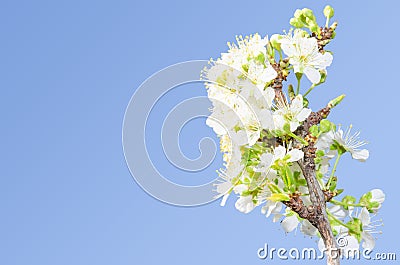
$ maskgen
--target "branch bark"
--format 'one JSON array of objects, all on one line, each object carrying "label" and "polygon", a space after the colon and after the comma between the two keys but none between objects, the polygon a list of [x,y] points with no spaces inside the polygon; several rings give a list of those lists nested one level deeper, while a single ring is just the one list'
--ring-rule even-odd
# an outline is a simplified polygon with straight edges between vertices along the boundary
[{"label": "branch bark", "polygon": [[[328,265],[340,265],[340,255],[335,238],[332,231],[328,218],[326,210],[326,202],[332,198],[330,194],[324,193],[320,186],[316,177],[315,166],[315,161],[314,163],[316,149],[314,146],[314,140],[309,131],[310,127],[320,123],[322,119],[326,118],[329,114],[331,106],[328,106],[316,112],[312,112],[304,123],[297,132],[298,136],[300,134],[304,139],[308,140],[309,144],[303,148],[304,156],[303,162],[299,163],[307,184],[312,205],[306,207],[298,194],[292,194],[290,200],[283,203],[297,213],[300,217],[308,220],[313,226],[317,228],[325,245]],[[286,76],[282,71],[278,63],[272,65],[277,72],[277,75],[272,86],[275,92],[275,103],[278,105],[286,105],[287,101],[282,89],[282,82],[286,80]],[[333,28],[321,28],[322,34],[321,38],[317,38],[318,42],[319,50],[322,51],[325,45],[329,42],[333,35]]]},{"label": "branch bark", "polygon": [[[316,220],[309,220],[318,230],[327,250],[327,265],[339,265],[340,261],[337,244],[330,225],[326,211],[326,197],[320,186],[316,177],[315,168],[315,161],[314,163],[316,149],[313,142],[310,142],[310,144],[303,148],[304,154],[304,161],[300,166],[307,183],[311,201],[316,212],[315,216]],[[330,107],[326,107],[317,112],[312,112],[305,122],[302,129],[303,136],[306,136],[311,126],[319,123],[322,119],[327,117],[330,111]]]}]

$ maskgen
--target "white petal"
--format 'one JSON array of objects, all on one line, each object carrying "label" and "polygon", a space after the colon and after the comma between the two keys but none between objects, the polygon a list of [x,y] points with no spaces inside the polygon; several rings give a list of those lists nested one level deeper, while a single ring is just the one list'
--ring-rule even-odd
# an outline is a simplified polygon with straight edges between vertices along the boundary
[{"label": "white petal", "polygon": [[267,109],[264,109],[260,111],[260,116],[259,118],[261,126],[263,129],[272,130],[274,129],[274,122],[273,117],[271,111]]},{"label": "white petal", "polygon": [[330,66],[333,60],[333,55],[331,53],[327,52],[326,52],[318,58],[318,68],[324,69],[329,66]]},{"label": "white petal", "polygon": [[302,94],[301,96],[300,94],[296,96],[291,103],[290,107],[293,112],[298,112],[303,109],[303,99]]},{"label": "white petal", "polygon": [[265,214],[266,214],[266,217],[268,217],[272,214],[277,214],[281,211],[282,207],[282,203],[280,202],[276,202],[268,201],[266,205],[266,210],[267,210]]},{"label": "white petal", "polygon": [[298,219],[296,215],[291,215],[293,216],[286,217],[281,223],[282,226],[285,231],[286,232],[290,232],[292,231],[297,227],[299,223]]},{"label": "white petal", "polygon": [[249,196],[245,196],[241,197],[236,201],[235,206],[240,212],[247,213],[251,212],[254,208],[255,206],[252,200],[252,196],[250,194]]},{"label": "white petal", "polygon": [[314,84],[318,84],[320,81],[321,77],[320,72],[316,69],[312,67],[307,67],[304,69],[304,73],[310,81]]},{"label": "white petal", "polygon": [[261,80],[266,83],[271,81],[277,77],[277,73],[274,68],[270,66],[271,67],[267,67],[262,73],[260,77]]},{"label": "white petal", "polygon": [[370,216],[368,211],[366,207],[363,207],[359,215],[358,216],[358,217],[361,221],[363,225],[364,226],[368,226],[370,223]]},{"label": "white petal", "polygon": [[385,195],[382,190],[378,189],[375,189],[371,190],[372,197],[371,200],[372,201],[380,203],[380,204],[384,202],[385,198]]},{"label": "white petal", "polygon": [[227,200],[230,194],[231,193],[228,193],[224,195],[221,201],[220,206],[225,206]]},{"label": "white petal", "polygon": [[275,97],[275,91],[270,87],[266,88],[262,93],[265,98],[267,104],[269,108],[272,106],[272,103]]},{"label": "white petal", "polygon": [[216,189],[218,193],[223,194],[224,194],[232,187],[232,183],[229,181],[225,182],[224,182],[216,185]]},{"label": "white petal", "polygon": [[314,227],[308,220],[304,220],[301,225],[300,227],[300,231],[306,235],[311,236],[315,236],[317,233],[317,228]]},{"label": "white petal", "polygon": [[286,40],[282,40],[281,43],[281,48],[285,54],[289,57],[290,57],[296,54],[296,50],[294,46],[295,45],[291,45],[293,44],[289,42],[286,42]]},{"label": "white petal", "polygon": [[249,134],[249,137],[248,142],[249,146],[253,146],[258,140],[260,137],[260,132],[258,131],[254,132],[250,132]]},{"label": "white petal", "polygon": [[330,146],[333,142],[333,134],[331,131],[327,133],[323,133],[318,139],[315,145],[315,147],[319,150],[324,150],[330,147]]},{"label": "white petal", "polygon": [[337,218],[340,219],[344,219],[347,215],[347,214],[343,207],[338,205],[335,205],[329,208],[329,212]]},{"label": "white petal", "polygon": [[372,250],[375,246],[375,240],[371,234],[365,231],[363,231],[362,234],[362,238],[364,242],[363,241],[362,246],[364,249],[368,249]]},{"label": "white petal", "polygon": [[249,143],[249,136],[245,130],[240,130],[237,132],[230,132],[230,134],[232,141],[233,142],[238,145],[241,146],[246,144]]},{"label": "white petal", "polygon": [[284,215],[280,214],[275,214],[273,218],[273,221],[274,223],[280,220],[280,218]]},{"label": "white petal", "polygon": [[293,132],[297,129],[300,124],[299,122],[295,121],[291,121],[289,122],[290,126],[290,131]]},{"label": "white petal", "polygon": [[241,194],[242,192],[247,190],[248,189],[247,185],[244,184],[240,184],[236,186],[233,189],[233,191],[237,194]]},{"label": "white petal", "polygon": [[355,150],[350,153],[352,153],[352,157],[357,160],[363,162],[364,162],[368,159],[369,155],[369,151],[367,149],[364,149],[360,150]]},{"label": "white petal", "polygon": [[308,117],[311,113],[311,109],[305,108],[303,108],[296,116],[297,120],[301,122],[307,119]]},{"label": "white petal", "polygon": [[274,149],[274,160],[281,159],[286,155],[286,148],[282,146],[279,146]]},{"label": "white petal", "polygon": [[340,246],[342,250],[342,254],[346,257],[353,257],[355,253],[355,251],[358,251],[359,249],[359,243],[357,239],[353,236],[347,235],[349,236],[344,236],[341,241],[338,238],[338,244],[341,242],[344,244],[341,246]]},{"label": "white petal", "polygon": [[292,162],[297,161],[303,158],[304,156],[304,155],[303,151],[302,151],[298,149],[293,149],[287,153],[291,156],[290,157],[288,161]]},{"label": "white petal", "polygon": [[274,158],[273,154],[269,153],[263,153],[260,158],[260,162],[261,162],[263,166],[268,167],[270,167],[273,162],[273,156]]},{"label": "white petal", "polygon": [[276,114],[274,114],[273,117],[274,124],[275,128],[275,130],[282,130],[285,123],[285,121],[282,115]]}]

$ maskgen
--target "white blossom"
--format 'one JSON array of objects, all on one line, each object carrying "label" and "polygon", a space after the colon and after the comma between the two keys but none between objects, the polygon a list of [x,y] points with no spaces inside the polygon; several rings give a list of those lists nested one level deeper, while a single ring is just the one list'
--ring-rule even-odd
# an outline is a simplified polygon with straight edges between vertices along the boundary
[{"label": "white blossom", "polygon": [[323,53],[319,52],[317,41],[315,37],[304,36],[304,31],[297,29],[293,32],[293,36],[290,34],[286,36],[280,40],[282,49],[285,54],[289,57],[289,61],[293,66],[294,72],[299,73],[304,73],[310,81],[314,84],[319,83],[321,79],[321,75],[319,70],[324,70],[332,64],[333,56],[328,52]]},{"label": "white blossom", "polygon": [[273,117],[274,122],[276,130],[283,130],[284,124],[290,124],[290,131],[294,132],[303,121],[307,119],[311,112],[311,109],[305,108],[303,105],[303,99],[302,95],[297,95],[290,104],[282,104],[278,105],[278,109],[274,112]]},{"label": "white blossom", "polygon": [[379,209],[381,208],[381,206],[385,199],[385,195],[382,190],[378,189],[374,189],[370,191],[372,196],[371,200],[369,201],[374,202],[375,202],[379,203],[379,206],[375,208],[371,209],[375,212]]},{"label": "white blossom", "polygon": [[285,232],[292,232],[298,226],[299,222],[299,221],[296,214],[288,216],[283,220],[282,219],[281,225]]},{"label": "white blossom", "polygon": [[254,203],[251,195],[247,195],[249,196],[240,196],[240,198],[236,201],[235,205],[236,209],[243,213],[248,213],[252,211],[255,207],[256,206]]},{"label": "white blossom", "polygon": [[318,149],[323,150],[329,148],[333,144],[337,144],[346,151],[350,152],[353,158],[359,161],[364,162],[369,156],[369,151],[366,149],[358,149],[363,146],[367,143],[359,140],[360,131],[352,134],[351,133],[352,126],[351,125],[345,133],[340,127],[336,132],[330,132],[322,134],[317,141],[316,145],[315,145]]}]

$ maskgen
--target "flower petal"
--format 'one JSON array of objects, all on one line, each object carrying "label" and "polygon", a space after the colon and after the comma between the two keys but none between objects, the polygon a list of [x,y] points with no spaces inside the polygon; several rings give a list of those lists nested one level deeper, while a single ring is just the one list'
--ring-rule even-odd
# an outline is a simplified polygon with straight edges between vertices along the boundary
[{"label": "flower petal", "polygon": [[260,118],[259,116],[261,126],[263,129],[272,130],[274,129],[274,122],[273,117],[271,111],[267,109],[264,109],[260,111]]},{"label": "flower petal", "polygon": [[251,212],[254,208],[255,206],[252,200],[252,196],[250,195],[248,196],[242,196],[236,201],[235,205],[236,209],[243,213],[247,213]]},{"label": "flower petal", "polygon": [[285,231],[286,232],[290,232],[292,231],[297,227],[299,223],[298,219],[296,215],[291,215],[293,216],[286,217],[281,223],[282,226]]},{"label": "flower petal", "polygon": [[228,193],[224,195],[221,201],[220,206],[225,206],[227,200],[230,194],[231,193]]},{"label": "flower petal", "polygon": [[289,154],[287,155],[290,155],[290,157],[288,161],[291,162],[297,161],[303,158],[304,156],[304,155],[303,151],[302,151],[298,149],[293,149],[287,153]]},{"label": "flower petal", "polygon": [[274,149],[274,160],[281,159],[286,155],[286,148],[282,146],[279,146]]},{"label": "flower petal", "polygon": [[359,215],[358,216],[358,217],[361,221],[363,226],[368,226],[370,223],[370,216],[368,211],[366,207],[363,207]]},{"label": "flower petal", "polygon": [[[341,247],[342,251],[342,254],[346,257],[354,257],[354,256],[357,252],[359,249],[359,243],[357,239],[353,236],[347,235],[348,236],[344,236],[341,242],[344,242],[343,246]],[[339,240],[338,241],[339,243]]]},{"label": "flower petal", "polygon": [[304,73],[310,81],[314,84],[318,84],[320,81],[321,77],[320,72],[316,69],[312,67],[307,67],[304,69]]},{"label": "flower petal", "polygon": [[375,240],[371,234],[365,231],[363,231],[362,234],[362,238],[364,242],[363,241],[362,246],[364,249],[368,249],[372,250],[375,246]]},{"label": "flower petal", "polygon": [[290,108],[293,112],[298,112],[302,110],[303,108],[303,99],[302,94],[301,96],[300,94],[296,96],[291,103]]},{"label": "flower petal", "polygon": [[307,119],[308,117],[311,113],[311,109],[305,108],[303,108],[296,116],[297,120],[301,122]]},{"label": "flower petal", "polygon": [[316,228],[307,220],[303,220],[303,221],[300,227],[300,231],[306,235],[311,236],[315,236],[317,233],[317,228]]},{"label": "flower petal", "polygon": [[385,198],[385,195],[382,190],[378,189],[375,189],[371,190],[372,197],[371,200],[372,201],[380,203],[380,204],[384,202]]},{"label": "flower petal", "polygon": [[364,162],[368,159],[369,155],[369,151],[367,149],[364,149],[360,150],[353,150],[351,153],[353,158],[361,162]]},{"label": "flower petal", "polygon": [[300,124],[299,122],[295,121],[291,121],[289,122],[290,126],[290,131],[293,132],[297,129]]}]

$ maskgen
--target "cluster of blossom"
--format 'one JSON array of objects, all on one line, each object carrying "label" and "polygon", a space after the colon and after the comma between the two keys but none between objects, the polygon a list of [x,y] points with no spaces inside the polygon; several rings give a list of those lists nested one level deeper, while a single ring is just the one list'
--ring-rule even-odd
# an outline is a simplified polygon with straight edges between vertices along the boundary
[{"label": "cluster of blossom", "polygon": [[[327,74],[326,68],[331,65],[333,57],[330,52],[322,49],[335,35],[336,22],[329,27],[329,20],[333,15],[333,9],[328,6],[323,10],[327,19],[325,27],[318,27],[312,10],[307,9],[297,10],[290,22],[293,27],[288,33],[272,35],[270,39],[256,34],[245,37],[237,37],[237,44],[228,43],[229,49],[216,60],[211,60],[210,65],[202,74],[206,81],[208,96],[212,103],[211,115],[207,118],[207,125],[211,127],[220,139],[220,148],[223,153],[224,167],[218,171],[221,181],[215,188],[222,198],[221,205],[225,205],[228,196],[233,193],[239,196],[234,206],[243,213],[249,213],[257,206],[261,206],[261,212],[268,217],[272,216],[274,222],[281,220],[281,225],[286,232],[290,232],[300,226],[300,231],[309,236],[319,236],[318,230],[307,220],[302,218],[289,207],[285,207],[285,203],[293,196],[299,196],[306,206],[311,204],[308,188],[300,164],[304,156],[303,148],[312,140],[317,149],[315,159],[317,180],[322,189],[331,192],[332,197],[328,202],[327,210],[328,218],[334,233],[337,237],[345,237],[349,243],[347,247],[356,248],[361,243],[364,248],[373,248],[375,244],[373,234],[377,225],[370,221],[370,214],[376,214],[386,196],[380,189],[375,189],[363,195],[358,201],[352,196],[345,196],[340,200],[334,199],[344,191],[336,187],[337,179],[335,172],[340,158],[346,153],[350,153],[355,160],[364,161],[369,157],[369,151],[360,148],[366,143],[359,140],[359,133],[351,134],[351,127],[345,132],[330,121],[325,119],[310,128],[308,138],[300,134],[303,124],[311,113],[306,96],[317,86],[325,82]],[[294,72],[298,82],[296,92],[290,84],[286,95],[277,93],[275,86],[276,81],[285,81],[290,72]],[[310,81],[311,86],[302,96],[300,82],[304,76]],[[328,107],[333,108],[343,100],[343,95],[329,102]],[[330,38],[324,40],[321,36],[323,30],[331,32]]]}]

